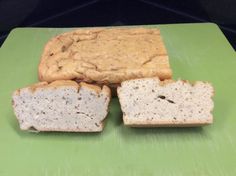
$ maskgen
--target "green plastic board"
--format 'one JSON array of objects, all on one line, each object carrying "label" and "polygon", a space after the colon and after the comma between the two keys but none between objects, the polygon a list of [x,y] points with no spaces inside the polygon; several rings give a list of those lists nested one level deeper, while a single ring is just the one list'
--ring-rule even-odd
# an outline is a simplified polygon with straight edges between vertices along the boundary
[{"label": "green plastic board", "polygon": [[202,80],[211,82],[216,90],[214,98],[215,106],[213,113],[215,122],[210,126],[191,128],[144,128],[138,129],[125,127],[122,122],[122,115],[117,97],[112,100],[104,131],[100,133],[71,133],[49,132],[32,133],[20,130],[11,105],[11,94],[16,89],[37,82],[37,68],[42,50],[45,44],[52,36],[73,29],[43,28],[16,28],[10,34],[0,50],[0,176],[74,176],[81,175],[102,176],[106,175],[115,176],[125,175],[130,176],[152,176],[156,175],[169,176],[206,176],[236,176],[236,170],[236,59],[234,51],[218,27],[214,23],[196,24],[154,25],[146,27],[159,27],[169,53],[171,65],[175,79]]}]

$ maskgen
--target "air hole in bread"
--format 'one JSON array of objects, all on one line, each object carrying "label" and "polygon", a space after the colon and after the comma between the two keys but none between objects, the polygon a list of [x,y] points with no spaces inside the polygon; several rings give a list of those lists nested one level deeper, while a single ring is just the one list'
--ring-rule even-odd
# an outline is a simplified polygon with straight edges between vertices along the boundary
[{"label": "air hole in bread", "polygon": [[159,95],[158,98],[163,99],[167,98],[166,97],[162,95]]},{"label": "air hole in bread", "polygon": [[166,100],[170,103],[176,104],[175,103],[175,102],[171,100]]}]

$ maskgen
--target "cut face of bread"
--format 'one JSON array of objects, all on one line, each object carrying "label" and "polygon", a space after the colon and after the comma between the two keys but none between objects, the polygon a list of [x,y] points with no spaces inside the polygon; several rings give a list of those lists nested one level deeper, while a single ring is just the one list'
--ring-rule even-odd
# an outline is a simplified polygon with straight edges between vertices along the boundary
[{"label": "cut face of bread", "polygon": [[25,88],[18,90],[13,93],[13,107],[21,129],[26,130],[34,129],[38,131],[55,131],[88,132],[94,132],[103,130],[103,122],[108,112],[108,106],[110,99],[110,89],[104,85],[102,89],[100,87],[83,83],[78,84],[73,81],[56,81],[50,84],[44,82]]},{"label": "cut face of bread", "polygon": [[213,123],[213,118],[211,113],[214,105],[212,100],[213,92],[213,88],[210,84],[199,81],[192,85],[185,81],[174,81],[170,80],[161,82],[158,78],[145,78],[143,79],[138,79],[126,81],[122,82],[121,87],[118,88],[118,95],[121,106],[123,113],[123,120],[125,125],[134,126],[145,126],[149,127],[156,126],[198,126]]},{"label": "cut face of bread", "polygon": [[107,84],[107,85],[120,83],[129,79],[158,76],[161,79],[167,79],[171,78],[172,74],[166,49],[159,30],[154,28],[86,28],[76,30],[59,35],[51,39],[44,48],[38,70],[40,80],[50,82],[57,80],[77,80],[90,83]]}]

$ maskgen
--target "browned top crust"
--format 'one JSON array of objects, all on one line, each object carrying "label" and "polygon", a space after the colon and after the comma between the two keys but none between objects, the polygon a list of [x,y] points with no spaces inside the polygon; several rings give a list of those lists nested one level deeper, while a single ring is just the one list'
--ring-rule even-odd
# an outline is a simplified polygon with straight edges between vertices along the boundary
[{"label": "browned top crust", "polygon": [[107,84],[120,83],[125,80],[137,78],[158,76],[162,80],[171,78],[172,74],[170,67],[166,49],[162,40],[159,29],[143,28],[88,28],[86,29],[79,29],[59,35],[51,39],[45,46],[38,69],[40,80],[50,82],[57,80],[68,80],[75,79],[87,82],[94,82],[102,84]]},{"label": "browned top crust", "polygon": [[74,87],[79,91],[81,87],[88,88],[86,89],[91,89],[93,91],[97,94],[98,94],[104,91],[108,96],[112,96],[109,94],[111,94],[110,89],[106,86],[104,85],[102,88],[96,85],[88,84],[83,82],[77,83],[76,81],[66,80],[60,80],[49,83],[45,82],[40,82],[29,86],[25,88],[16,90],[14,93],[15,94],[19,94],[21,90],[26,89],[28,89],[32,91],[33,92],[37,91],[39,89],[52,89],[62,87]]}]

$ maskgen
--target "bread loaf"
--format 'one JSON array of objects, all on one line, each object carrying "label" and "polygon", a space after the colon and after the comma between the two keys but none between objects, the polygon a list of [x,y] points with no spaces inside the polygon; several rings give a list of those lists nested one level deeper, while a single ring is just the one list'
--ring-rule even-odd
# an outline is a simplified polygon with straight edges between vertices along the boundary
[{"label": "bread loaf", "polygon": [[159,29],[153,28],[87,28],[83,29],[79,29],[59,35],[51,39],[46,45],[42,54],[38,70],[39,76],[39,80],[50,82],[57,80],[72,80],[83,81],[89,83],[112,85],[120,84],[122,81],[130,79],[148,77],[157,76],[161,79],[167,79],[171,78],[172,74],[166,49],[163,42]]},{"label": "bread loaf", "polygon": [[150,127],[166,126],[170,127],[175,126],[177,127],[182,126],[197,126],[209,124],[213,123],[213,117],[211,113],[214,105],[212,100],[213,92],[213,88],[211,84],[199,81],[195,82],[193,85],[188,82],[180,80],[176,81],[170,80],[165,81],[161,81],[157,78],[145,78],[143,79],[136,79],[122,82],[120,87],[118,87],[118,95],[121,106],[123,113],[123,120],[125,125],[137,127],[141,127],[145,126]]},{"label": "bread loaf", "polygon": [[22,130],[29,130],[31,129],[39,131],[55,131],[88,132],[95,132],[103,130],[104,120],[108,112],[108,106],[110,99],[110,89],[106,86],[100,87],[83,83],[78,84],[73,81],[56,81],[49,84],[45,82],[43,82],[24,88],[14,91],[12,99],[14,111]]}]

